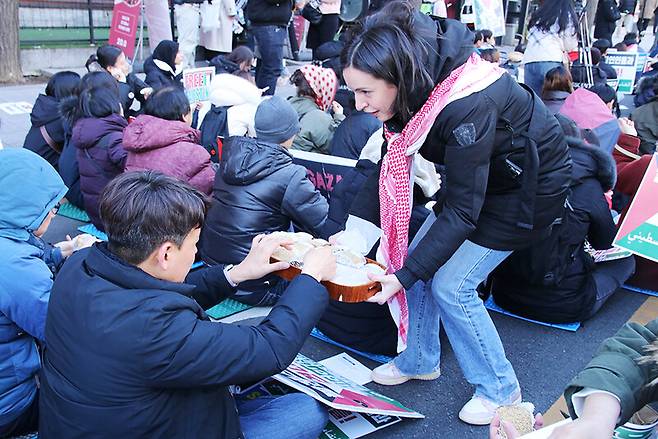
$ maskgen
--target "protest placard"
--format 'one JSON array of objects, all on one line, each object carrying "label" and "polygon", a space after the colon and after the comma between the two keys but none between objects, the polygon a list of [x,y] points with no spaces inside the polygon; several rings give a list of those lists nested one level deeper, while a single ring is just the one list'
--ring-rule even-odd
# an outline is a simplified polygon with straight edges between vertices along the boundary
[{"label": "protest placard", "polygon": [[655,153],[650,161],[637,192],[618,231],[614,241],[615,246],[629,251],[639,256],[658,262],[658,153]]},{"label": "protest placard", "polygon": [[293,162],[306,168],[308,178],[323,195],[328,198],[336,185],[356,164],[356,160],[309,152],[296,150],[289,150],[293,157]]},{"label": "protest placard", "polygon": [[299,353],[288,369],[272,377],[276,380],[310,396],[328,406],[335,409],[362,413],[414,418],[425,418],[423,415],[405,407],[397,401],[380,394],[332,372],[325,366],[306,357]]},{"label": "protest placard", "polygon": [[141,0],[115,0],[113,10],[108,43],[116,46],[122,49],[126,57],[130,59],[134,59],[135,43],[135,39],[138,25],[138,21],[141,11]]},{"label": "protest placard", "polygon": [[215,67],[203,67],[201,68],[187,69],[183,71],[183,82],[186,94],[191,104],[204,101],[208,101],[210,98],[212,80],[215,74]]},{"label": "protest placard", "polygon": [[623,94],[629,94],[633,92],[637,67],[638,54],[633,52],[620,52],[610,49],[608,51],[605,59],[606,63],[613,67],[617,73],[618,86],[617,91]]}]

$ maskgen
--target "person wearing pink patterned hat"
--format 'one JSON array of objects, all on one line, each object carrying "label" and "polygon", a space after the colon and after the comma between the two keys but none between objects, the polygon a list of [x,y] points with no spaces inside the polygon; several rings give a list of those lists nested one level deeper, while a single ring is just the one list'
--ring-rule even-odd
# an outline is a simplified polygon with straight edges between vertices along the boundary
[{"label": "person wearing pink patterned hat", "polygon": [[298,114],[301,130],[293,143],[293,149],[325,154],[329,154],[329,149],[335,130],[345,118],[342,106],[334,100],[338,85],[338,79],[335,72],[331,69],[313,65],[307,65],[295,71],[289,81],[297,87],[297,95],[288,99],[290,103]]}]

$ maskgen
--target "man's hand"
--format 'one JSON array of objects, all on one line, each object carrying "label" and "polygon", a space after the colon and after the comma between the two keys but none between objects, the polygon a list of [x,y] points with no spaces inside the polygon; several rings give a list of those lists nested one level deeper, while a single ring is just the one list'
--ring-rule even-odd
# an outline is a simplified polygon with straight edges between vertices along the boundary
[{"label": "man's hand", "polygon": [[231,280],[235,283],[238,284],[247,280],[259,279],[275,271],[284,270],[288,268],[289,264],[285,262],[270,263],[270,259],[274,251],[280,246],[286,247],[292,244],[290,240],[282,237],[278,237],[274,235],[266,235],[262,234],[257,236],[253,239],[251,248],[248,254],[242,262],[234,267],[229,271]]},{"label": "man's hand", "polygon": [[382,290],[367,300],[367,302],[373,302],[382,305],[384,304],[399,291],[404,288],[394,274],[384,275],[378,275],[370,273],[368,275],[370,280],[378,282],[382,284]]},{"label": "man's hand", "polygon": [[304,257],[302,274],[306,274],[314,278],[319,282],[330,279],[336,274],[336,258],[329,246],[324,247],[319,247],[309,251]]},{"label": "man's hand", "polygon": [[627,118],[619,118],[618,123],[622,132],[622,133],[633,136],[637,137],[638,134],[633,121]]}]

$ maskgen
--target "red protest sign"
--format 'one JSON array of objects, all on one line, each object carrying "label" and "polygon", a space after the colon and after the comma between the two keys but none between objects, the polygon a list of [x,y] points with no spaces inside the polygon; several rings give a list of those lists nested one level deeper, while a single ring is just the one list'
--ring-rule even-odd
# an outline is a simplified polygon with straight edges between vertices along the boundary
[{"label": "red protest sign", "polygon": [[134,59],[135,43],[135,39],[138,25],[138,21],[141,11],[141,0],[115,0],[109,38],[109,43],[122,49],[127,58]]}]

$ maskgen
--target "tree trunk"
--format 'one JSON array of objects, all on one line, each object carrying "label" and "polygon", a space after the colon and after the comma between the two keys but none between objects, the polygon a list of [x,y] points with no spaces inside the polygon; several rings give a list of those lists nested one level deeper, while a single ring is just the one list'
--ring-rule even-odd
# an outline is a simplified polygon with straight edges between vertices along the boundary
[{"label": "tree trunk", "polygon": [[20,62],[19,29],[19,0],[0,0],[0,61],[0,82],[23,82],[23,77]]}]

